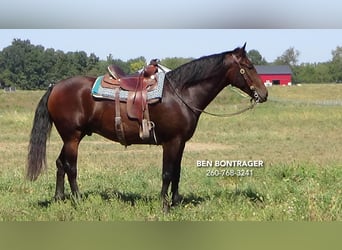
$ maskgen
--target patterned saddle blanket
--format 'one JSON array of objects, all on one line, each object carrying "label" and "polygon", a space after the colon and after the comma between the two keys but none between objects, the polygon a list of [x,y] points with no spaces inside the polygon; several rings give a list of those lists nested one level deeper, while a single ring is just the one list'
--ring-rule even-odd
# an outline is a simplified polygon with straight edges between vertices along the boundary
[{"label": "patterned saddle blanket", "polygon": [[[104,76],[98,76],[93,85],[92,90],[91,92],[93,96],[97,98],[111,100],[115,100],[115,89],[111,88],[106,88],[102,86],[101,85],[102,79],[103,81]],[[158,72],[157,74],[157,78],[158,84],[154,90],[147,92],[147,101],[156,100],[157,98],[159,101],[162,97],[164,84],[165,74],[164,72]],[[129,91],[121,89],[120,90],[119,94],[120,98],[120,101],[127,101]]]}]

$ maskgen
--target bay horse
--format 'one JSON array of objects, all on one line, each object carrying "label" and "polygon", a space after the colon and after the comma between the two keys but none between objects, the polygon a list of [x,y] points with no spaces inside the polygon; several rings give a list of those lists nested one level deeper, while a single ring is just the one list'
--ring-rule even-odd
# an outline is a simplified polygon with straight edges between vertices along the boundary
[{"label": "bay horse", "polygon": [[[181,199],[178,193],[182,158],[185,144],[194,134],[201,113],[220,91],[230,84],[248,94],[255,103],[266,102],[268,93],[266,88],[257,73],[255,68],[247,56],[244,43],[243,47],[217,54],[201,57],[183,65],[167,73],[164,82],[163,96],[161,101],[149,106],[150,118],[155,124],[155,137],[158,145],[162,145],[163,152],[162,165],[162,181],[161,194],[163,210],[168,211],[172,205],[176,205]],[[39,102],[35,112],[29,145],[27,172],[27,179],[34,181],[46,167],[46,143],[53,124],[57,130],[64,144],[56,161],[57,172],[56,179],[55,199],[64,199],[64,181],[66,174],[73,195],[77,197],[79,193],[77,181],[77,160],[79,144],[84,136],[96,133],[110,140],[118,142],[119,140],[114,128],[115,108],[115,102],[111,100],[98,100],[91,95],[91,89],[96,78],[83,76],[78,76],[62,80],[54,85],[50,86]],[[127,116],[125,103],[120,103],[120,108],[125,136],[127,144],[148,144],[139,137],[139,124]],[[168,201],[170,183],[171,185],[171,202]]]}]

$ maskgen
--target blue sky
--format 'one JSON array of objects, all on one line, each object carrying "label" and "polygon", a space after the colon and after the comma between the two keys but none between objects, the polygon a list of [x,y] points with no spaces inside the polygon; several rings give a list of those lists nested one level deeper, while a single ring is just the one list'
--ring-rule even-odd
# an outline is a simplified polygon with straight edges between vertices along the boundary
[{"label": "blue sky", "polygon": [[247,50],[254,49],[258,50],[261,54],[270,63],[291,46],[300,51],[299,62],[325,62],[332,58],[331,51],[342,45],[342,29],[0,29],[0,49],[9,46],[14,38],[29,39],[33,45],[42,45],[46,48],[52,48],[66,51],[84,51],[89,54],[94,53],[102,59],[111,53],[114,58],[119,58],[125,60],[142,56],[149,60],[153,58],[180,57],[198,57],[234,49],[235,47],[242,46],[244,42],[247,42]]}]

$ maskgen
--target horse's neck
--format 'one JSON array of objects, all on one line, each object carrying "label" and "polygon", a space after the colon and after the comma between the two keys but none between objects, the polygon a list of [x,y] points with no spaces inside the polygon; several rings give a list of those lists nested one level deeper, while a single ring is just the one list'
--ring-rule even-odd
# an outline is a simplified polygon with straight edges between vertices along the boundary
[{"label": "horse's neck", "polygon": [[192,106],[197,108],[200,109],[204,110],[209,104],[219,93],[225,86],[225,85],[221,78],[217,77],[219,78],[215,78],[204,80],[201,82],[183,89],[182,93],[183,93],[184,98],[186,98],[186,102]]}]

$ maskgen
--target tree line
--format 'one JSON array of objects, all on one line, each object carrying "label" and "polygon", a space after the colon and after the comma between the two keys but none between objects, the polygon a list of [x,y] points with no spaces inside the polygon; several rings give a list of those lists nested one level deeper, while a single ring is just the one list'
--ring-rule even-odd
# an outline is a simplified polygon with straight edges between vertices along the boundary
[{"label": "tree line", "polygon": [[[92,52],[89,56],[85,51],[65,52],[51,48],[45,48],[41,45],[34,45],[28,40],[14,39],[11,45],[0,51],[0,87],[7,87],[12,86],[21,89],[29,90],[40,89],[46,89],[48,85],[62,79],[76,75],[88,75],[95,76],[105,74],[108,64],[115,64],[121,67],[125,73],[133,73],[140,69],[148,63],[146,59],[142,56],[125,61],[115,58],[111,53],[107,56],[106,60],[102,60]],[[248,51],[248,56],[255,65],[287,64],[290,65],[294,73],[293,77],[295,82],[319,83],[320,82],[342,82],[342,47],[338,47],[332,53],[332,60],[327,62],[319,63],[306,63],[298,65],[298,57],[300,53],[292,47],[287,50],[272,63],[266,61],[257,50],[252,50]],[[173,57],[161,59],[161,64],[171,69],[174,69],[179,66],[194,59],[194,58]]]}]

